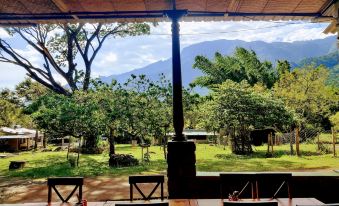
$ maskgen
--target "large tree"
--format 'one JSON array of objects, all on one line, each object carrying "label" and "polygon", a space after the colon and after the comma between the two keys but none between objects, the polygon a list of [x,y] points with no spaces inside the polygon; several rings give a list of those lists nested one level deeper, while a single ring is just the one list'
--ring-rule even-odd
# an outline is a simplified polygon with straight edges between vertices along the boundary
[{"label": "large tree", "polygon": [[210,106],[211,112],[218,122],[220,127],[229,129],[231,131],[233,142],[233,151],[236,153],[244,154],[252,151],[249,137],[251,129],[262,129],[268,127],[273,127],[282,130],[289,128],[295,123],[295,117],[293,113],[287,109],[282,101],[273,97],[273,96],[269,90],[259,91],[256,87],[252,87],[245,81],[238,83],[228,80],[217,87],[212,95],[213,99]]},{"label": "large tree", "polygon": [[194,63],[193,67],[201,70],[204,74],[204,76],[198,77],[193,83],[193,84],[211,88],[220,84],[221,84],[228,79],[238,83],[245,80],[251,85],[258,83],[263,83],[266,87],[271,88],[278,77],[277,73],[270,62],[266,61],[260,61],[256,54],[253,50],[247,50],[243,48],[238,47],[232,56],[224,56],[218,52],[216,52],[213,60],[208,59],[207,57],[201,56],[197,56]]},{"label": "large tree", "polygon": [[329,76],[329,71],[324,66],[314,67],[313,65],[309,65],[302,68],[298,68],[290,72],[285,72],[274,86],[274,93],[277,97],[282,98],[287,106],[295,110],[303,119],[305,123],[311,124],[318,126],[327,119],[328,123],[328,117],[338,111],[338,103],[339,101],[338,88],[326,85],[326,82]]},{"label": "large tree", "polygon": [[[90,84],[92,65],[94,60],[106,39],[119,37],[140,35],[149,33],[150,28],[148,24],[135,24],[129,23],[107,24],[86,24],[81,23],[77,24],[66,24],[44,25],[39,25],[32,27],[13,27],[7,29],[8,33],[14,37],[19,38],[25,42],[40,55],[42,64],[34,64],[30,58],[21,54],[17,49],[12,47],[10,43],[4,39],[0,39],[0,61],[16,65],[25,69],[30,77],[58,94],[69,95],[78,90],[88,90]],[[68,87],[64,87],[56,78],[61,77],[63,81],[67,82]]]}]

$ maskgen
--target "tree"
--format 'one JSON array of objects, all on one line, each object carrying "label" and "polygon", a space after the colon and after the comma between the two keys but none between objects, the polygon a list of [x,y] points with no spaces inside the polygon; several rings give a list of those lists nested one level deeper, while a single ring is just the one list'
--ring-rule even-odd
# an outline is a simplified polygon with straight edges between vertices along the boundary
[{"label": "tree", "polygon": [[339,130],[339,112],[335,112],[337,113],[333,115],[330,117],[330,120],[333,126],[336,130]]},{"label": "tree", "polygon": [[194,63],[193,67],[199,69],[206,75],[196,78],[192,84],[212,88],[218,84],[221,84],[227,80],[231,80],[238,83],[245,80],[251,85],[258,83],[263,83],[266,87],[271,88],[277,79],[277,74],[270,62],[266,61],[261,62],[258,58],[256,54],[253,50],[250,51],[243,48],[237,47],[233,55],[234,56],[224,56],[217,52],[216,51],[215,56],[212,61],[207,58],[203,56],[197,56]]},{"label": "tree", "polygon": [[291,68],[291,67],[290,63],[286,60],[278,60],[277,63],[277,70],[279,77],[286,73],[290,72]]},{"label": "tree", "polygon": [[303,124],[307,123],[316,126],[320,124],[338,109],[339,96],[338,89],[325,85],[329,75],[329,71],[324,66],[314,67],[311,64],[302,68],[298,68],[290,72],[284,73],[274,87],[274,92],[275,96],[282,98],[287,106],[295,110],[303,119]]},{"label": "tree", "polygon": [[88,153],[96,153],[100,152],[97,146],[98,138],[105,130],[105,111],[101,110],[99,106],[99,100],[101,99],[96,98],[96,93],[92,91],[77,91],[71,96],[67,96],[60,94],[50,93],[38,99],[27,108],[32,114],[32,118],[39,128],[45,131],[48,135],[56,137],[73,136],[77,138],[85,137],[85,147],[83,148],[83,152]]},{"label": "tree", "polygon": [[20,125],[26,127],[31,127],[32,122],[30,117],[29,116],[24,114],[23,107],[23,103],[20,98],[15,92],[8,89],[4,89],[0,91],[0,126],[12,127],[12,126],[16,125]]},{"label": "tree", "polygon": [[172,87],[168,80],[162,75],[161,76],[159,81],[153,82],[144,75],[136,76],[132,75],[130,79],[117,91],[119,96],[117,102],[117,106],[115,109],[121,114],[118,124],[123,133],[128,135],[134,139],[139,139],[142,143],[147,139],[153,137],[157,139],[163,136],[165,128],[169,127],[171,123],[171,95]]},{"label": "tree", "polygon": [[289,111],[281,100],[274,98],[270,91],[260,92],[257,91],[246,82],[236,83],[230,80],[226,80],[225,82],[218,86],[212,94],[213,99],[210,104],[213,115],[219,122],[220,127],[231,130],[233,147],[233,152],[240,154],[246,154],[252,152],[251,143],[249,137],[251,129],[259,129],[269,127],[273,127],[281,130],[285,130],[290,127],[295,122],[295,118],[293,112]]},{"label": "tree", "polygon": [[[92,68],[92,64],[94,60],[106,39],[110,37],[115,38],[119,37],[140,35],[149,33],[150,28],[148,24],[135,24],[129,23],[107,24],[97,23],[99,24],[86,24],[80,23],[77,24],[38,25],[34,27],[13,27],[7,29],[8,33],[13,36],[19,37],[38,53],[43,61],[41,65],[34,64],[29,58],[24,56],[18,52],[4,39],[0,39],[0,61],[16,65],[25,69],[30,77],[54,92],[69,96],[79,90],[87,91],[89,88]],[[57,76],[61,77],[67,84],[69,88],[64,87],[61,83],[56,80]],[[83,61],[76,62],[80,59]]]},{"label": "tree", "polygon": [[41,96],[45,95],[48,91],[49,93],[48,89],[30,78],[25,78],[25,80],[19,83],[15,88],[15,92],[19,98],[21,98],[24,103],[30,103],[35,100]]}]

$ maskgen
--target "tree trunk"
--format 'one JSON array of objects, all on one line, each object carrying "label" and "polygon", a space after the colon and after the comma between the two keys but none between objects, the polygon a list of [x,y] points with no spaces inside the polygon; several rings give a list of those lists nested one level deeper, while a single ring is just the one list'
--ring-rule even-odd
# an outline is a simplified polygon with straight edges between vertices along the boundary
[{"label": "tree trunk", "polygon": [[96,154],[98,153],[97,138],[99,137],[93,136],[88,136],[87,135],[85,144],[84,148],[83,153],[92,154]]},{"label": "tree trunk", "polygon": [[43,148],[45,148],[46,150],[47,144],[47,138],[46,133],[43,133]]},{"label": "tree trunk", "polygon": [[115,153],[115,139],[113,134],[113,130],[111,127],[109,130],[109,156],[114,155]]},{"label": "tree trunk", "polygon": [[38,131],[37,129],[36,132],[34,139],[34,143],[35,141],[34,146],[35,151],[37,148],[38,134],[39,136]]}]

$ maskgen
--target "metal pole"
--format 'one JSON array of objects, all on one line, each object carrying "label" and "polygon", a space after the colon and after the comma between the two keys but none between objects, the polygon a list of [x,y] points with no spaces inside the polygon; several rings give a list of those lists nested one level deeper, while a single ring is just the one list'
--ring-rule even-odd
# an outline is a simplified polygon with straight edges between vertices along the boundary
[{"label": "metal pole", "polygon": [[179,19],[183,16],[187,14],[187,10],[171,10],[166,12],[167,16],[172,20],[172,64],[173,98],[173,124],[175,132],[174,141],[184,141],[186,140],[183,134],[184,120],[183,114],[182,95],[182,83],[181,70],[180,47],[180,38],[179,34],[180,28],[179,23]]}]

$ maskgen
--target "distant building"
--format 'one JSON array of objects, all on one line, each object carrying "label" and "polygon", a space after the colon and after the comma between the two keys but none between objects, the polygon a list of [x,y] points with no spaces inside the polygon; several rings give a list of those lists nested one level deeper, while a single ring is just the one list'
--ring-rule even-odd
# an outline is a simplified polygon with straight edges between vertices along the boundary
[{"label": "distant building", "polygon": [[[205,131],[207,130],[197,129],[184,129],[183,132],[187,139],[191,140],[195,140],[199,143],[208,143],[210,138],[211,139],[212,139],[220,134],[216,133],[210,132]],[[175,134],[173,133],[168,133],[167,136],[171,137]]]},{"label": "distant building", "polygon": [[[17,127],[17,128],[0,127],[0,151],[5,151],[12,152],[25,150],[29,150],[33,148],[35,143],[36,130],[29,129]],[[42,134],[38,132],[37,145],[42,147],[42,143],[43,139]]]}]

